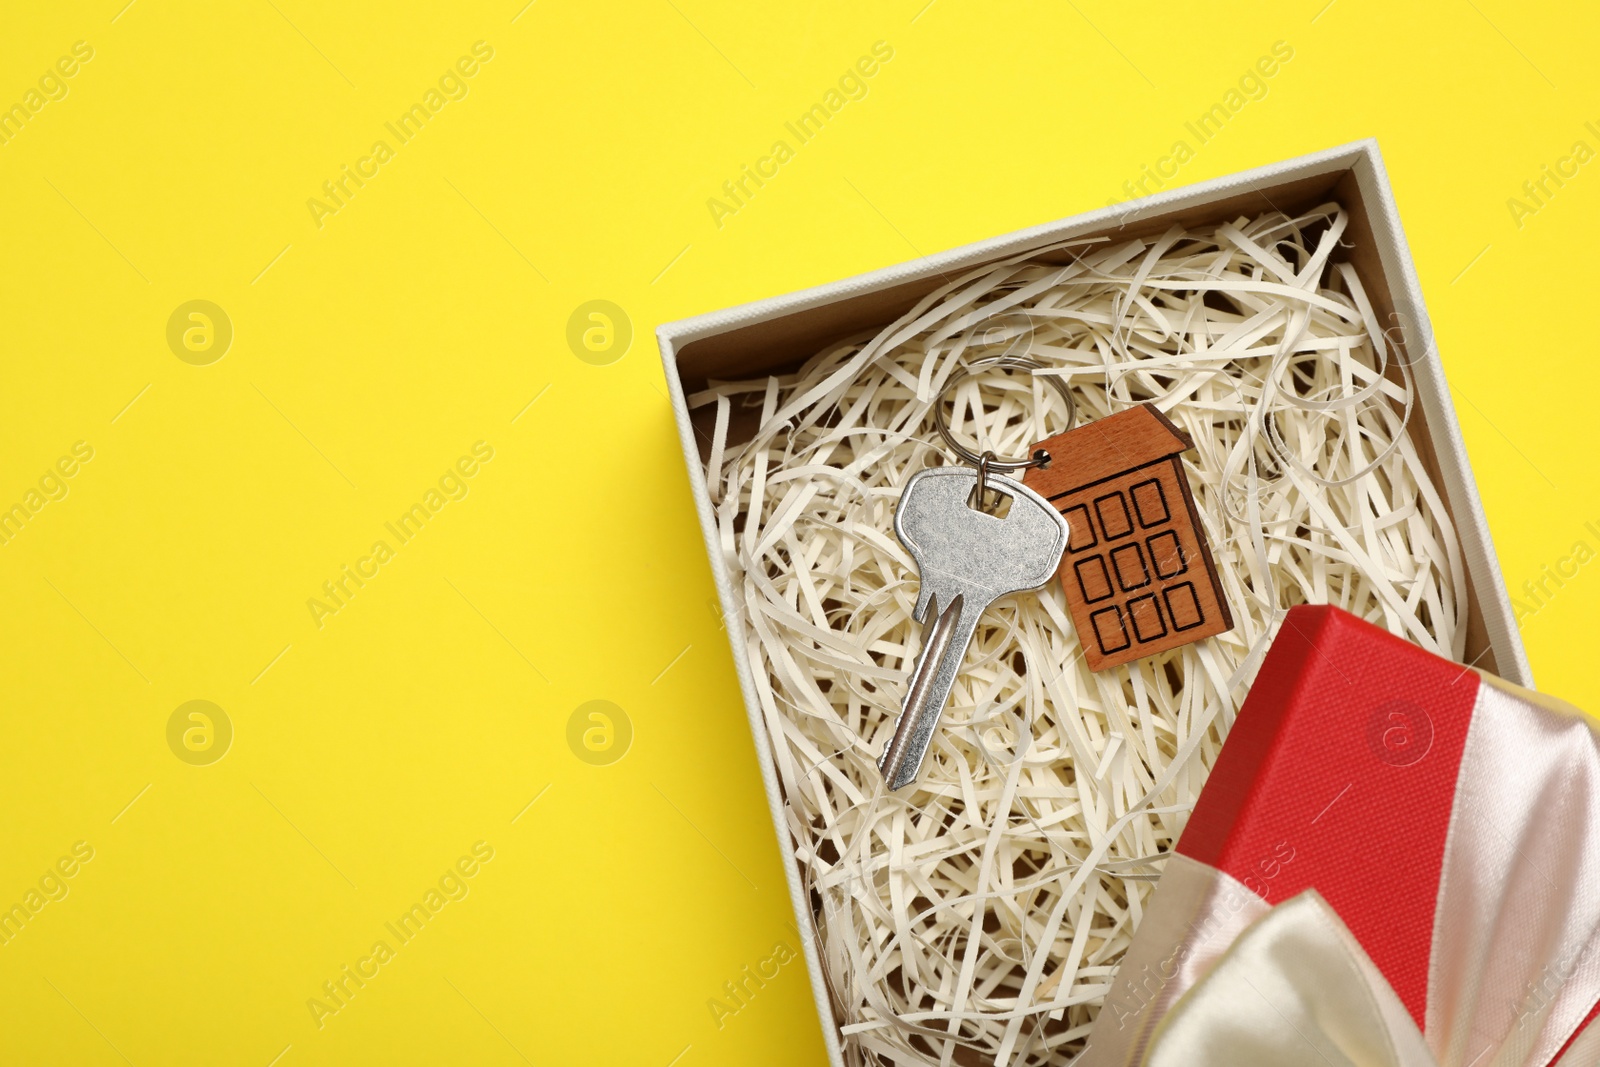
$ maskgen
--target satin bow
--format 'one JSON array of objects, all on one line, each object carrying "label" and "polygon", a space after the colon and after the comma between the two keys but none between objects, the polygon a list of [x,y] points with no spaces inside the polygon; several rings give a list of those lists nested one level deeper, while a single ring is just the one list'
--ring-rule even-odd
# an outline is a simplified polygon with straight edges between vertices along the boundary
[{"label": "satin bow", "polygon": [[[1086,1067],[1506,1067],[1598,1067],[1600,1061],[1600,736],[1591,720],[1560,702],[1485,676],[1463,754],[1438,887],[1424,1012],[1413,1015],[1338,915],[1313,888],[1272,906],[1232,876],[1178,853],[1171,856],[1140,937],[1136,938],[1083,1061]],[[1374,885],[1373,893],[1411,891],[1402,861],[1390,886]]]},{"label": "satin bow", "polygon": [[[1309,890],[1277,906],[1249,927],[1202,980],[1180,998],[1159,1026],[1143,1063],[1148,1067],[1441,1067],[1407,1010],[1334,911],[1315,890]],[[1518,1035],[1515,1029],[1503,1041],[1485,1043],[1469,1062],[1472,1066],[1521,1062],[1520,1051],[1536,1034]],[[1562,1067],[1586,1067],[1600,1061],[1600,1030],[1578,1037],[1561,1060]]]},{"label": "satin bow", "polygon": [[1238,938],[1210,973],[1177,1002],[1164,1019],[1143,1062],[1149,1067],[1428,1067],[1439,1066],[1408,1012],[1337,915],[1313,889],[1273,908]]}]

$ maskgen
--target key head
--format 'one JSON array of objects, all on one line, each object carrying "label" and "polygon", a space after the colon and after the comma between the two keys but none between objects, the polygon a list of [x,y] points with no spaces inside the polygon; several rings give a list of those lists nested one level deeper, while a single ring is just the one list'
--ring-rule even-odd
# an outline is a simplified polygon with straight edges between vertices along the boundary
[{"label": "key head", "polygon": [[924,622],[927,605],[934,595],[942,606],[962,594],[967,609],[980,612],[1000,596],[1041,587],[1056,574],[1068,537],[1067,522],[1048,501],[1019,482],[990,474],[988,487],[1011,498],[1004,517],[980,511],[969,504],[977,487],[977,471],[964,467],[936,467],[920,471],[906,483],[894,520],[896,534],[917,561],[921,586],[915,617]]}]

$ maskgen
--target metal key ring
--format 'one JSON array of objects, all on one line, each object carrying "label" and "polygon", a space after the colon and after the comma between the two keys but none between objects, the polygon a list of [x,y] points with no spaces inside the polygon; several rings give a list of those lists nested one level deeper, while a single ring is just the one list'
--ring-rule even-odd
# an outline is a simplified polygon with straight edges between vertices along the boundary
[{"label": "metal key ring", "polygon": [[[1030,358],[1018,356],[997,356],[977,360],[949,379],[934,401],[935,425],[940,435],[956,454],[968,463],[988,470],[1011,471],[1042,465],[1049,458],[1041,453],[1021,459],[1006,459],[987,452],[981,454],[968,449],[953,435],[944,412],[943,403],[947,394],[964,381],[977,375],[980,371],[996,367],[1009,369],[1042,370],[1044,365]],[[1076,407],[1074,398],[1065,381],[1058,376],[1049,376],[1044,379],[1062,396],[1068,407],[1067,430],[1073,429],[1076,419]]]}]

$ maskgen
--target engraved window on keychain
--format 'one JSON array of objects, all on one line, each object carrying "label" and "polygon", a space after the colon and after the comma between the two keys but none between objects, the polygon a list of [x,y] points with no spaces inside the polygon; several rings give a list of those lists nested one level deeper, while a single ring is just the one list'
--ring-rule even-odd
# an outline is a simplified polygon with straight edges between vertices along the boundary
[{"label": "engraved window on keychain", "polygon": [[[984,609],[1005,595],[1040,588],[1057,572],[1089,669],[1104,670],[1230,630],[1232,620],[1179,456],[1193,441],[1150,404],[1140,404],[1075,429],[1076,401],[1060,376],[1044,376],[1068,404],[1068,429],[1037,444],[1026,459],[1005,459],[969,449],[952,433],[943,409],[944,394],[985,369],[1045,369],[1027,357],[1005,355],[978,360],[949,380],[934,404],[936,430],[953,451],[974,468],[942,467],[920,471],[907,482],[895,515],[895,532],[917,561],[921,587],[913,616],[926,627],[900,713],[878,765],[892,791],[915,781],[963,657]],[[1020,483],[995,472],[1026,471]]]}]

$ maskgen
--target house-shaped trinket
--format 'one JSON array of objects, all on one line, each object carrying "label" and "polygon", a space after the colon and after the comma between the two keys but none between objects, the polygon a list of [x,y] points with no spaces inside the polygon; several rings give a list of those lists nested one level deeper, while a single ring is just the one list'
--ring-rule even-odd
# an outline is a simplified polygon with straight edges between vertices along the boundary
[{"label": "house-shaped trinket", "polygon": [[1152,405],[1141,404],[1043,441],[1036,447],[1050,454],[1048,467],[1029,469],[1023,482],[1052,502],[1069,523],[1069,542],[1058,574],[1089,668],[1103,670],[1230,630],[1233,624],[1180,457],[1194,442]]}]

